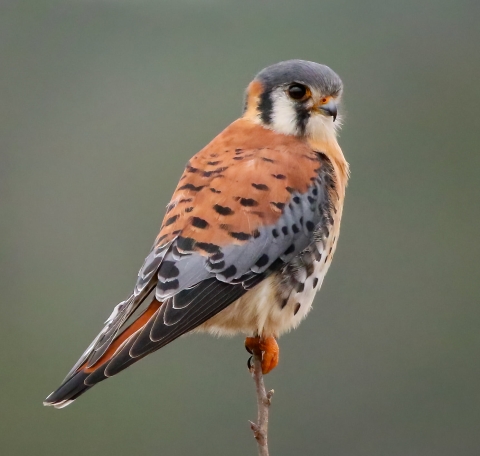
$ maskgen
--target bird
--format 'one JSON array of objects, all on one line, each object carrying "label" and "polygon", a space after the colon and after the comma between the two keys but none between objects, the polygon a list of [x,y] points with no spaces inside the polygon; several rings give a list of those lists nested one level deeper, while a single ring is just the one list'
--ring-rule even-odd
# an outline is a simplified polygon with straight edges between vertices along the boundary
[{"label": "bird", "polygon": [[160,231],[140,270],[131,295],[115,307],[103,328],[70,371],[60,386],[46,398],[44,404],[58,408],[65,407],[98,383],[116,374],[147,355],[163,347],[186,333],[205,332],[218,336],[244,334],[246,350],[260,352],[262,371],[265,375],[277,366],[279,359],[278,336],[297,327],[307,314],[328,270],[337,246],[346,188],[349,177],[349,166],[338,143],[337,136],[341,118],[338,113],[343,91],[343,83],[339,76],[326,65],[304,60],[288,60],[266,67],[256,75],[245,91],[243,114],[189,160],[167,207]]}]

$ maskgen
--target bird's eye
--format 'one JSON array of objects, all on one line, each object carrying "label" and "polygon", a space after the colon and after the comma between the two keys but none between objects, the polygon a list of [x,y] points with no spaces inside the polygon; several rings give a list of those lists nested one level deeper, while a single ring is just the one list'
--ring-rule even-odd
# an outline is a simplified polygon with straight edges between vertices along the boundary
[{"label": "bird's eye", "polygon": [[306,99],[310,96],[310,93],[309,88],[301,84],[296,83],[292,84],[288,87],[288,95],[293,99],[298,101],[302,101]]}]

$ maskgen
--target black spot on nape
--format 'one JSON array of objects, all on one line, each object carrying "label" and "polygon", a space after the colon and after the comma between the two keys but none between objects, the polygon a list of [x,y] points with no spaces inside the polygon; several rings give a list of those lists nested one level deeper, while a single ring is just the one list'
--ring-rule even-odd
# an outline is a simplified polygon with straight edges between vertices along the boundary
[{"label": "black spot on nape", "polygon": [[239,201],[242,206],[249,207],[254,207],[258,205],[258,203],[256,200],[249,198],[240,198],[240,200]]},{"label": "black spot on nape", "polygon": [[295,288],[298,293],[300,293],[304,291],[304,283],[300,282],[297,283]]},{"label": "black spot on nape", "polygon": [[285,250],[284,255],[288,255],[294,252],[295,250],[295,246],[293,243]]},{"label": "black spot on nape", "polygon": [[312,283],[313,288],[316,288],[318,284],[318,278],[315,277],[313,281],[313,285]]},{"label": "black spot on nape", "polygon": [[188,183],[179,188],[178,190],[187,190],[195,192],[198,192],[204,188],[204,186],[203,185],[199,186],[196,186],[190,183]]},{"label": "black spot on nape", "polygon": [[278,229],[273,229],[272,231],[272,235],[274,238],[278,238],[279,234],[277,230]]},{"label": "black spot on nape", "polygon": [[209,223],[205,220],[199,217],[192,217],[191,222],[192,226],[193,226],[200,229],[206,229],[209,225]]},{"label": "black spot on nape", "polygon": [[272,121],[273,103],[270,91],[265,91],[260,95],[260,99],[257,107],[260,114],[261,120],[266,124],[270,124]]},{"label": "black spot on nape", "polygon": [[220,253],[222,258],[224,254],[220,252],[220,248],[218,245],[211,243],[202,242],[198,242],[195,246],[209,254],[214,254],[212,257]]},{"label": "black spot on nape", "polygon": [[270,204],[279,209],[279,210],[283,210],[285,206],[285,203],[281,202],[271,202]]},{"label": "black spot on nape", "polygon": [[243,149],[239,148],[236,148],[235,150],[235,154],[238,154],[236,155],[243,153]]},{"label": "black spot on nape", "polygon": [[264,184],[260,184],[252,183],[252,186],[258,190],[264,191],[268,191],[269,189],[269,187],[268,186]]},{"label": "black spot on nape", "polygon": [[164,282],[159,281],[157,284],[157,288],[164,292],[170,290],[175,290],[179,288],[179,282],[176,278],[175,280]]},{"label": "black spot on nape", "polygon": [[262,160],[266,162],[274,163],[274,160],[271,159],[266,157],[262,157]]},{"label": "black spot on nape", "polygon": [[288,235],[288,228],[287,226],[283,226],[281,229],[283,234],[286,235]]},{"label": "black spot on nape", "polygon": [[255,264],[258,268],[261,268],[267,265],[269,261],[269,256],[266,254],[261,254],[263,255],[259,258]]},{"label": "black spot on nape", "polygon": [[213,207],[213,208],[217,213],[221,215],[226,216],[234,214],[234,212],[231,208],[219,205],[220,204],[215,204]]},{"label": "black spot on nape", "polygon": [[244,159],[245,158],[241,156],[237,156],[232,158],[234,159],[232,160],[240,161]]},{"label": "black spot on nape", "polygon": [[300,309],[301,307],[301,305],[298,301],[295,306],[294,313],[294,315],[296,315]]},{"label": "black spot on nape", "polygon": [[282,180],[286,179],[286,176],[282,174],[272,174],[273,177],[277,179]]},{"label": "black spot on nape", "polygon": [[175,262],[166,260],[162,262],[158,272],[159,276],[160,277],[164,279],[171,279],[179,276],[180,270],[176,267]]},{"label": "black spot on nape", "polygon": [[313,222],[309,220],[308,220],[305,225],[308,231],[310,231],[310,232],[314,230],[315,226]]},{"label": "black spot on nape", "polygon": [[214,166],[222,162],[220,161],[210,161],[206,163],[209,165]]},{"label": "black spot on nape", "polygon": [[195,242],[196,241],[192,238],[182,237],[181,236],[177,238],[176,242],[177,248],[183,251],[190,252],[194,250]]},{"label": "black spot on nape", "polygon": [[171,217],[166,220],[164,224],[165,227],[170,225],[174,223],[179,217],[178,213],[177,215]]},{"label": "black spot on nape", "polygon": [[241,232],[229,232],[229,235],[235,239],[242,241],[245,241],[251,238],[251,236],[249,233]]},{"label": "black spot on nape", "polygon": [[212,187],[211,186],[210,191],[212,191],[214,193],[221,193],[221,191],[216,189]]},{"label": "black spot on nape", "polygon": [[233,265],[231,265],[220,274],[227,279],[228,279],[234,276],[237,272],[237,268]]},{"label": "black spot on nape", "polygon": [[292,228],[293,233],[297,234],[300,231],[297,225],[295,223],[294,225],[293,223]]},{"label": "black spot on nape", "polygon": [[185,209],[185,212],[188,213],[192,212],[194,208],[195,207],[189,207]]}]

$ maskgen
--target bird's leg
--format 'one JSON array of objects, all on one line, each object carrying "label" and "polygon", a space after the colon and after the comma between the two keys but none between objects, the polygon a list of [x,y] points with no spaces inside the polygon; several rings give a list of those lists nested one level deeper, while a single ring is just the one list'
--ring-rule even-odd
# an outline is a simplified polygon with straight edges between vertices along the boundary
[{"label": "bird's leg", "polygon": [[272,370],[278,365],[279,357],[279,347],[274,337],[267,337],[265,338],[256,336],[258,337],[247,337],[245,341],[245,346],[248,352],[252,354],[257,350],[262,351],[262,373],[265,374],[269,373]]}]

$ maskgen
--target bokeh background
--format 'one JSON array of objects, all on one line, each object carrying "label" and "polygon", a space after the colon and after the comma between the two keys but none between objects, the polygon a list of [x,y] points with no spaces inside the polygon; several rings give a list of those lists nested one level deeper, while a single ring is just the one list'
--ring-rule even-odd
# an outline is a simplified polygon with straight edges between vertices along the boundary
[{"label": "bokeh background", "polygon": [[311,314],[296,332],[281,338],[281,364],[265,381],[275,392],[270,431],[271,455],[442,456],[480,454],[480,232],[480,115],[479,0],[370,0],[358,1],[196,0],[106,0],[2,1],[0,7],[0,138],[1,245],[0,455],[145,455],[254,455],[257,451],[246,420],[256,417],[254,389],[246,368],[247,355],[240,337],[220,341],[204,336],[185,337],[89,392],[69,408],[59,411],[41,405],[100,328],[114,305],[127,296],[160,224],[165,207],[186,161],[241,113],[243,90],[257,70],[282,59],[301,58],[327,63],[344,79],[346,123],[339,139],[352,168],[339,250]]}]

